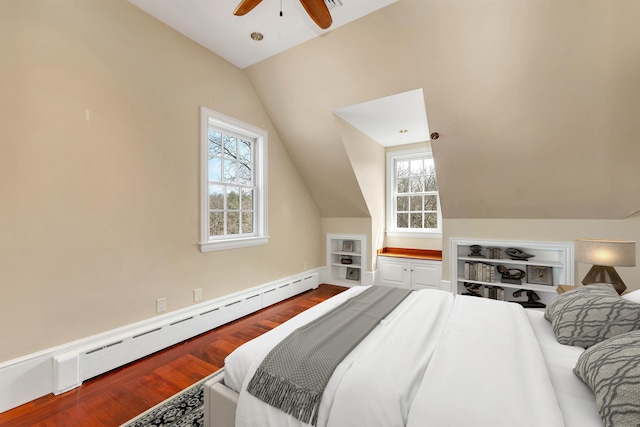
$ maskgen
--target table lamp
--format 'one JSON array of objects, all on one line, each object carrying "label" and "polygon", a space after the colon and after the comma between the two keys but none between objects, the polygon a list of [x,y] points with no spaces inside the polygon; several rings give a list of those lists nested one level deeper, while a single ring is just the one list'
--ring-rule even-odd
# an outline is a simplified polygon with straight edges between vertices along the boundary
[{"label": "table lamp", "polygon": [[582,281],[584,285],[596,283],[611,283],[620,295],[625,291],[626,287],[624,283],[614,268],[614,266],[636,266],[635,241],[588,239],[576,239],[574,244],[575,254],[575,260],[579,262],[593,265]]}]

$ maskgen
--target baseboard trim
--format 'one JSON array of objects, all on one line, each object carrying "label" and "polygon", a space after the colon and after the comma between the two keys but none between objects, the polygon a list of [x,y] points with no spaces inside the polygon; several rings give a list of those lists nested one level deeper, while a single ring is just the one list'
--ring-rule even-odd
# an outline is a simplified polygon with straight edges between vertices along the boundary
[{"label": "baseboard trim", "polygon": [[[325,266],[254,287],[159,316],[11,360],[0,364],[0,413],[51,393],[59,394],[79,386],[83,381],[237,319],[312,288],[317,288],[321,277],[326,277]],[[134,337],[139,342],[133,343]]]}]

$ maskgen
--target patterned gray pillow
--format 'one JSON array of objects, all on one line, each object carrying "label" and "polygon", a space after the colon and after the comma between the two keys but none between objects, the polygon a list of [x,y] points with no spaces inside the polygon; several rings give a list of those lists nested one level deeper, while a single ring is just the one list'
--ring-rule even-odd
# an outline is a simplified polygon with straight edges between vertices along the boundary
[{"label": "patterned gray pillow", "polygon": [[635,330],[640,329],[640,304],[635,303],[621,298],[610,284],[596,284],[581,287],[558,296],[547,305],[545,312],[545,318],[551,322],[553,331],[558,342],[562,344],[579,346],[587,348],[599,342],[617,335]]},{"label": "patterned gray pillow", "polygon": [[640,330],[620,335],[597,344],[588,349],[580,356],[574,369],[574,373],[591,388],[595,395],[597,406],[605,427],[640,426]]}]

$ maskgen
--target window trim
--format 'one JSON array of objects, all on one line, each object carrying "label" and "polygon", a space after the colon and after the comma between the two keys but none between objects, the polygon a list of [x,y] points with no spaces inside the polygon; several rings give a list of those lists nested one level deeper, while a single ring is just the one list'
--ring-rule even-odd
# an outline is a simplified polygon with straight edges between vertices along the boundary
[{"label": "window trim", "polygon": [[[217,112],[205,107],[201,107],[200,164],[201,172],[200,205],[200,247],[201,253],[262,245],[267,244],[269,239],[267,227],[268,222],[267,201],[267,174],[268,132],[265,130]],[[254,175],[256,189],[255,200],[255,213],[254,236],[232,237],[225,236],[213,239],[209,236],[209,197],[208,150],[208,133],[210,124],[227,129],[232,132],[241,134],[251,138],[255,139],[254,156]]]},{"label": "window trim", "polygon": [[390,237],[395,237],[436,238],[442,238],[442,217],[439,191],[437,191],[437,206],[438,228],[434,229],[424,229],[420,231],[416,231],[416,229],[402,229],[396,228],[395,221],[396,205],[395,190],[396,186],[395,165],[395,160],[403,160],[417,157],[434,159],[430,148],[413,149],[394,151],[388,151],[386,155],[386,200],[385,204],[386,208],[386,235]]}]

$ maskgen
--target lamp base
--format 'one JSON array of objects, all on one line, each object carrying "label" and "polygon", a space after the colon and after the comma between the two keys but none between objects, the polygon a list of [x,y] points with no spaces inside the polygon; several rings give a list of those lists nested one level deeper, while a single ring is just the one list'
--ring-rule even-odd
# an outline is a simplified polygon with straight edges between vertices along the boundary
[{"label": "lamp base", "polygon": [[612,285],[619,294],[622,294],[627,288],[626,286],[616,271],[613,266],[605,266],[593,265],[592,267],[582,281],[583,285],[587,285],[597,283],[607,283]]}]

